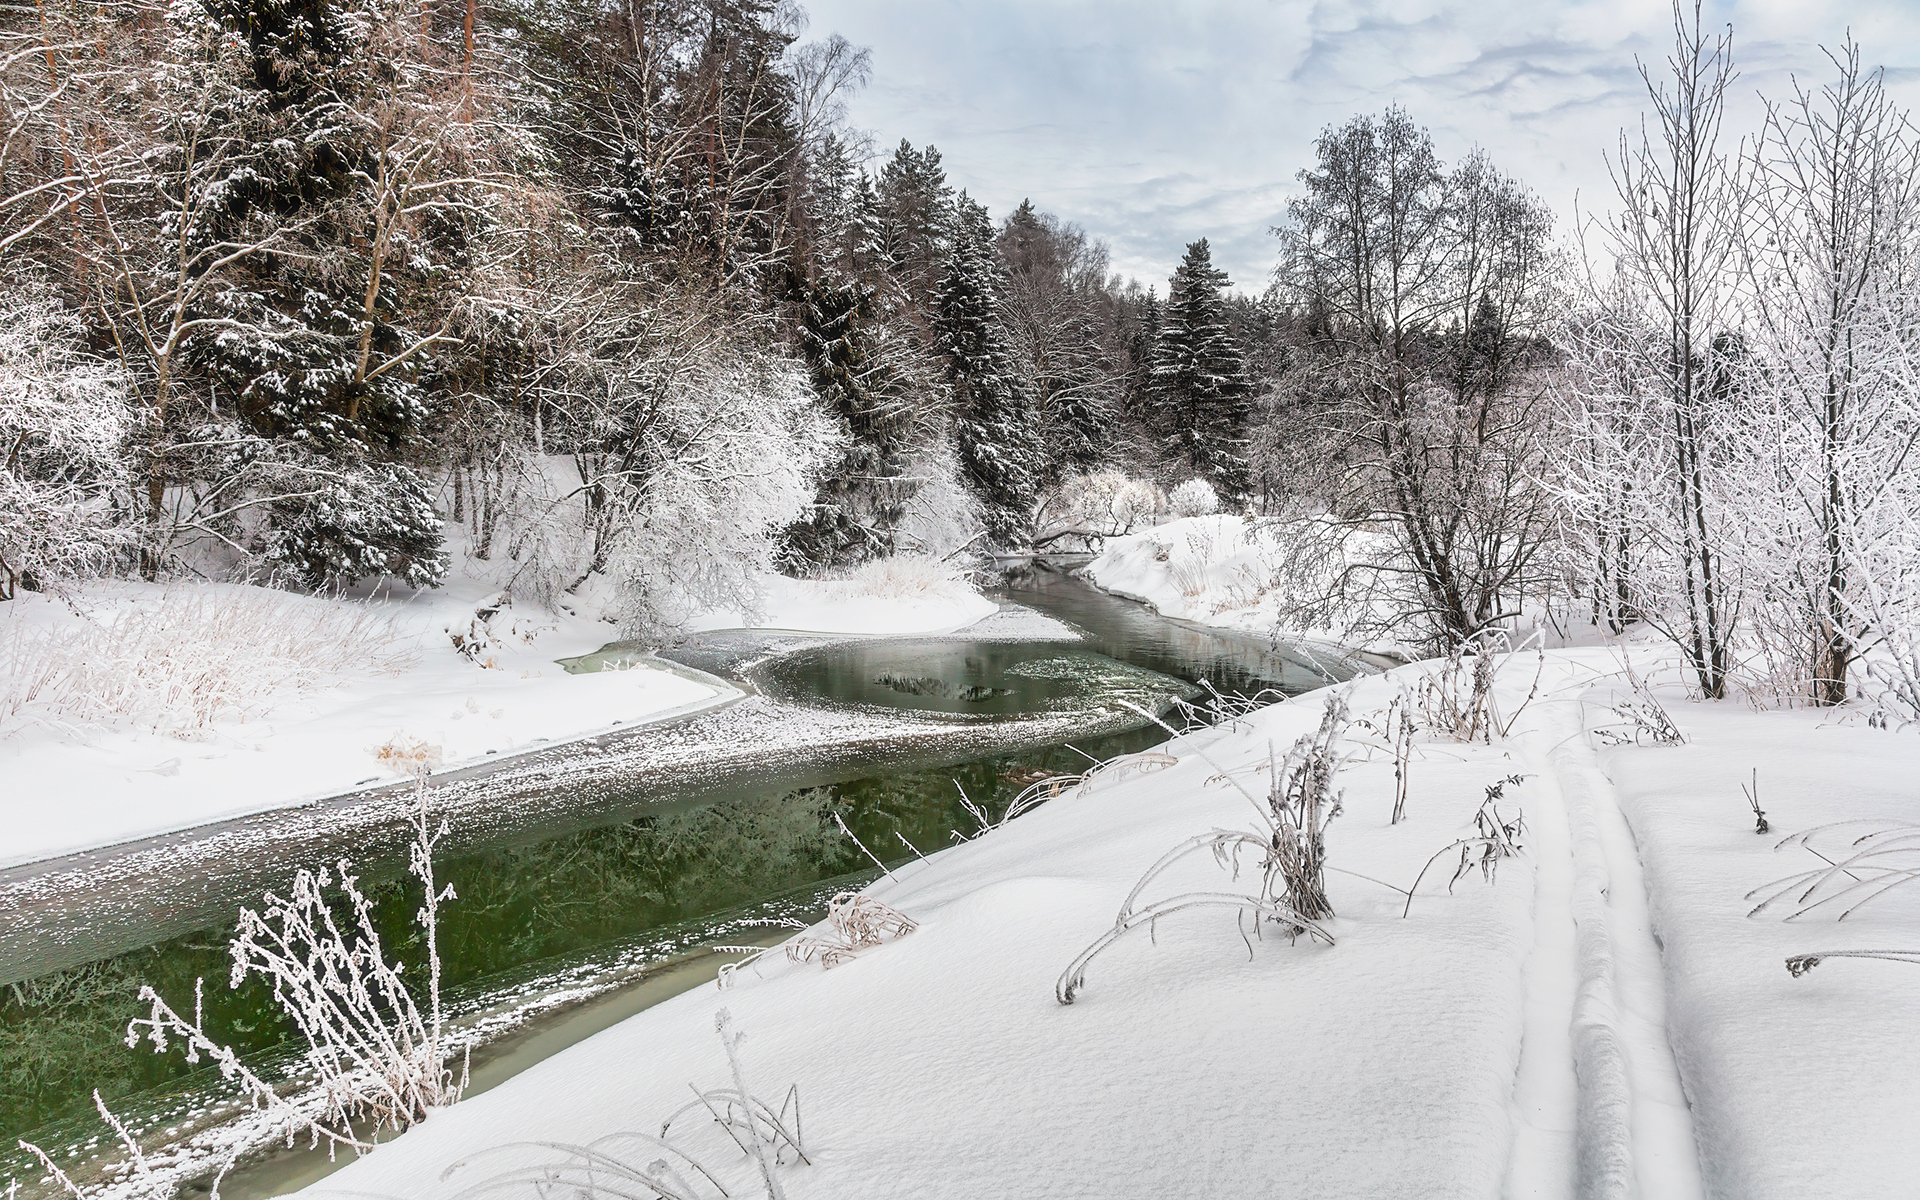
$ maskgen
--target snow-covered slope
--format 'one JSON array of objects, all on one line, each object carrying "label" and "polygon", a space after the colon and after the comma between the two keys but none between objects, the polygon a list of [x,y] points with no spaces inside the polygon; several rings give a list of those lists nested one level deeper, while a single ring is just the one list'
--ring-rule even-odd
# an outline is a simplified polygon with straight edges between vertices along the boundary
[{"label": "snow-covered slope", "polygon": [[[1269,755],[1318,720],[1318,695],[1168,744],[1179,763],[1153,773],[1116,773],[985,836],[904,868],[867,890],[921,926],[834,969],[770,960],[723,993],[704,988],[650,1010],[429,1121],[313,1189],[316,1194],[451,1197],[501,1171],[565,1158],[546,1142],[577,1146],[623,1130],[653,1134],[694,1085],[728,1086],[715,1013],[730,1010],[751,1088],[776,1102],[798,1083],[812,1165],[779,1167],[778,1182],[792,1200],[900,1197],[1648,1197],[1900,1196],[1920,1173],[1920,1051],[1911,1038],[1912,967],[1868,959],[1832,958],[1801,979],[1784,969],[1789,954],[1853,948],[1920,948],[1920,896],[1895,893],[1840,925],[1830,914],[1751,920],[1749,890],[1821,861],[1778,837],[1841,819],[1904,820],[1920,752],[1910,733],[1865,728],[1858,715],[1757,712],[1739,703],[1689,705],[1677,686],[1659,693],[1690,741],[1658,746],[1621,716],[1617,651],[1585,649],[1511,659],[1499,685],[1512,739],[1468,746],[1419,735],[1409,766],[1408,821],[1389,825],[1394,765],[1357,725],[1343,808],[1328,834],[1334,946],[1243,939],[1229,911],[1193,909],[1128,936],[1094,962],[1077,1003],[1061,1008],[1052,993],[1062,967],[1105,928],[1142,871],[1182,838],[1253,823],[1245,788],[1261,797]],[[1524,812],[1523,853],[1483,880],[1476,855],[1449,886],[1487,786],[1513,774],[1501,813]],[[764,1195],[750,1163],[710,1125],[696,1121],[684,1139],[737,1195]],[[1247,887],[1201,855],[1147,896]],[[1392,674],[1352,684],[1353,713],[1379,725],[1399,682]],[[1773,836],[1759,837],[1739,786],[1756,766]],[[642,1168],[659,1150],[627,1141],[606,1146]],[[1435,862],[1402,918],[1403,893],[1431,856]]]},{"label": "snow-covered slope", "polygon": [[[1099,555],[1082,569],[1082,575],[1107,592],[1148,603],[1164,616],[1209,625],[1337,644],[1349,648],[1404,655],[1406,648],[1374,638],[1357,636],[1352,629],[1299,621],[1297,609],[1314,597],[1297,594],[1317,581],[1298,577],[1291,560],[1299,553],[1286,529],[1229,514],[1180,518],[1136,534],[1107,538]],[[1370,535],[1357,532],[1347,535],[1351,541],[1362,542]]]},{"label": "snow-covered slope", "polygon": [[[1285,745],[1320,719],[1315,697],[1170,745],[1180,762],[1154,774],[1119,775],[873,885],[869,894],[912,915],[920,929],[832,970],[771,960],[723,993],[706,987],[648,1011],[447,1112],[321,1184],[317,1191],[421,1198],[454,1194],[499,1169],[558,1156],[538,1147],[488,1155],[442,1183],[441,1169],[479,1150],[532,1139],[581,1144],[623,1129],[650,1133],[687,1098],[687,1085],[723,1086],[728,1069],[713,1027],[723,1005],[748,1037],[741,1051],[752,1086],[774,1099],[799,1084],[811,1165],[781,1170],[779,1181],[792,1199],[1017,1197],[1496,1196],[1511,1140],[1506,1112],[1519,1046],[1531,892],[1527,862],[1511,861],[1489,887],[1475,875],[1449,895],[1432,875],[1406,921],[1398,892],[1352,874],[1331,876],[1336,947],[1289,941],[1273,926],[1249,945],[1226,909],[1197,910],[1163,919],[1153,940],[1141,929],[1095,960],[1076,1004],[1056,1003],[1054,981],[1072,957],[1104,930],[1139,874],[1176,842],[1214,827],[1251,824],[1248,796],[1218,777],[1223,769],[1258,796],[1270,740]],[[1336,864],[1406,885],[1434,852],[1467,831],[1488,783],[1516,769],[1503,747],[1451,747],[1423,770],[1410,821],[1390,827],[1391,763],[1350,767],[1347,808],[1331,832]],[[690,1140],[744,1194],[759,1195],[739,1154],[699,1121]],[[1155,891],[1244,889],[1202,854]],[[1386,702],[1391,685],[1361,683],[1356,710]],[[641,1166],[658,1152],[629,1145]]]}]

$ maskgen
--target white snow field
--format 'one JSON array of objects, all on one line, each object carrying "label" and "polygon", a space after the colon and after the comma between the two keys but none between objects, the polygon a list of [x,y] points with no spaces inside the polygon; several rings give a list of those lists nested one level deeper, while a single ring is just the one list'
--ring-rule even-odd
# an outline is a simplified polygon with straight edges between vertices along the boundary
[{"label": "white snow field", "polygon": [[[303,803],[395,780],[375,752],[395,738],[437,746],[448,769],[647,721],[667,719],[732,701],[742,693],[714,678],[649,667],[573,675],[555,661],[592,651],[620,636],[612,624],[587,617],[508,607],[491,620],[491,636],[471,658],[454,648],[453,633],[473,636],[476,609],[496,594],[494,584],[456,577],[435,591],[381,590],[365,601],[333,601],[245,585],[105,583],[61,599],[28,592],[0,609],[0,868]],[[904,569],[898,578],[873,570],[848,581],[770,580],[761,627],[851,635],[910,635],[948,632],[995,613],[997,606],[962,580]],[[731,627],[739,618],[719,613],[698,623],[701,628]]]},{"label": "white snow field", "polygon": [[[1333,946],[1289,941],[1272,926],[1249,947],[1228,908],[1191,909],[1129,934],[1094,960],[1074,1005],[1053,997],[1060,970],[1105,929],[1146,867],[1182,840],[1218,828],[1256,828],[1247,791],[1264,798],[1268,758],[1319,721],[1319,693],[1168,743],[1178,765],[1110,774],[987,835],[901,869],[867,890],[920,926],[831,970],[769,956],[724,991],[704,987],[649,1010],[426,1122],[305,1194],[446,1197],[625,1130],[653,1135],[695,1086],[731,1086],[714,1020],[723,1007],[747,1037],[740,1049],[750,1090],[775,1104],[798,1084],[809,1164],[776,1167],[775,1181],[792,1200],[904,1197],[1873,1197],[1907,1195],[1920,1172],[1920,1062],[1911,966],[1837,957],[1794,979],[1783,959],[1804,951],[1920,946],[1920,897],[1893,893],[1849,918],[1748,919],[1748,890],[1821,862],[1803,849],[1774,850],[1782,836],[1838,819],[1892,819],[1904,810],[1920,752],[1907,734],[1661,694],[1689,743],[1605,745],[1637,732],[1616,713],[1615,653],[1582,649],[1511,659],[1498,690],[1512,736],[1487,746],[1418,738],[1409,768],[1408,820],[1392,826],[1393,761],[1356,723],[1342,811],[1328,832]],[[1448,889],[1458,852],[1441,854],[1408,904],[1403,893],[1433,854],[1471,835],[1488,786],[1516,772],[1499,809],[1525,812],[1524,852],[1487,880],[1473,866]],[[673,1132],[736,1195],[766,1195],[754,1165],[708,1121],[681,1117]],[[1142,897],[1253,888],[1199,854]],[[1374,721],[1418,665],[1352,685],[1352,713]],[[1757,836],[1739,785],[1757,766],[1773,836]],[[643,1170],[659,1147],[611,1140],[600,1148]]]}]

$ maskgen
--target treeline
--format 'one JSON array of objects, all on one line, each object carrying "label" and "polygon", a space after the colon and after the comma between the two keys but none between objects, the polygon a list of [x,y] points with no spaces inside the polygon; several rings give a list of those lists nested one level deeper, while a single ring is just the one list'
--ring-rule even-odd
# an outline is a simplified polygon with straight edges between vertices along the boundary
[{"label": "treeline", "polygon": [[1289,577],[1249,582],[1288,599],[1300,624],[1382,629],[1416,645],[1457,646],[1511,630],[1523,612],[1670,636],[1708,696],[1744,678],[1780,695],[1842,700],[1863,661],[1920,699],[1920,658],[1900,631],[1920,625],[1920,512],[1911,451],[1919,438],[1920,140],[1851,44],[1834,56],[1836,83],[1779,100],[1739,146],[1720,128],[1732,46],[1679,8],[1668,69],[1648,72],[1650,123],[1609,156],[1619,188],[1612,213],[1569,230],[1480,151],[1443,164],[1426,130],[1398,108],[1328,127],[1277,230],[1275,276],[1237,292],[1197,240],[1163,292],[1113,276],[1103,244],[1027,202],[998,220],[949,181],[933,146],[876,152],[845,115],[871,64],[841,37],[801,42],[792,8],[767,1],[188,0],[97,5],[41,0],[0,13],[0,586],[51,587],[88,573],[235,574],[319,588],[382,575],[425,586],[447,571],[446,531],[505,587],[552,603],[610,586],[614,610],[639,631],[667,629],[703,605],[751,606],[764,572],[818,573],[879,556],[1096,541],[1179,504],[1288,522],[1301,551]]},{"label": "treeline", "polygon": [[618,584],[628,618],[655,627],[698,605],[747,597],[757,570],[816,571],[899,550],[1023,544],[1039,493],[1139,442],[1155,464],[1164,446],[1237,499],[1246,489],[1240,419],[1163,419],[1154,398],[1247,392],[1221,330],[1224,282],[1198,246],[1164,315],[1150,293],[1108,277],[1105,247],[1027,203],[998,224],[946,179],[937,150],[906,144],[877,158],[845,123],[845,98],[867,80],[868,56],[838,37],[801,44],[789,9],[764,0],[654,0],[620,6],[425,0],[220,0],[99,6],[49,0],[0,14],[5,143],[0,148],[1,433],[12,443],[0,529],[1,576],[36,588],[88,571],[243,571],[313,588],[384,574],[418,586],[443,577],[442,513],[459,522],[473,558],[513,563],[513,584],[560,594],[599,574]]}]

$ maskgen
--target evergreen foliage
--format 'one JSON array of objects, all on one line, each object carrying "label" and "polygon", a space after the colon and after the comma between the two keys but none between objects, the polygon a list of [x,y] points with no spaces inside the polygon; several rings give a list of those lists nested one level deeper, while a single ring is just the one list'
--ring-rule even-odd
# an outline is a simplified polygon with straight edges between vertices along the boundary
[{"label": "evergreen foliage", "polygon": [[1152,360],[1149,391],[1167,455],[1197,477],[1206,479],[1227,506],[1239,506],[1249,493],[1249,476],[1244,444],[1254,389],[1247,376],[1244,354],[1230,327],[1224,290],[1229,280],[1225,272],[1213,267],[1206,238],[1189,244],[1182,262],[1170,282],[1170,291]]},{"label": "evergreen foliage", "polygon": [[1040,455],[1032,409],[1024,387],[1013,368],[995,291],[998,272],[986,210],[961,194],[954,234],[955,252],[939,285],[933,322],[936,339],[946,358],[946,376],[954,392],[957,442],[963,474],[983,503],[988,535],[998,547],[1016,546],[1028,537]]}]

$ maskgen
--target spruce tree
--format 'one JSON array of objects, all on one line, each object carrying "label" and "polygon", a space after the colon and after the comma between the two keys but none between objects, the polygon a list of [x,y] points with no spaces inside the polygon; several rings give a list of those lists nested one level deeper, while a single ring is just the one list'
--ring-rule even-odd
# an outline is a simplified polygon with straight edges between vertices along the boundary
[{"label": "spruce tree", "polygon": [[1040,455],[1031,403],[1014,367],[995,291],[999,272],[986,210],[962,194],[958,200],[954,253],[937,290],[933,326],[937,344],[945,355],[956,407],[956,436],[963,474],[982,501],[989,539],[1001,548],[1021,544],[1028,536]]},{"label": "spruce tree", "polygon": [[1206,238],[1188,245],[1182,264],[1172,278],[1150,376],[1154,413],[1167,452],[1198,476],[1207,480],[1226,504],[1237,506],[1245,500],[1250,483],[1244,441],[1254,391],[1246,372],[1244,353],[1230,330],[1224,290],[1228,274],[1212,265]]}]

